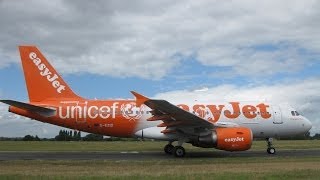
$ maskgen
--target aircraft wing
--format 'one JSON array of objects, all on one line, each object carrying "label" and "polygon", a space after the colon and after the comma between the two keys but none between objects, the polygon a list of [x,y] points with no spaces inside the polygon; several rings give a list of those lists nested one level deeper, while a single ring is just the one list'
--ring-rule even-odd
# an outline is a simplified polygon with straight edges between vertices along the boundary
[{"label": "aircraft wing", "polygon": [[21,102],[12,100],[0,100],[0,102],[22,109],[33,112],[37,113],[43,116],[49,117],[54,115],[56,112],[56,110],[54,109],[43,107]]},{"label": "aircraft wing", "polygon": [[206,120],[199,117],[194,114],[184,110],[172,104],[165,100],[160,100],[150,99],[132,91],[132,94],[136,97],[137,101],[137,106],[144,104],[153,110],[151,111],[152,117],[147,120],[150,121],[163,121],[163,123],[159,124],[158,127],[165,127],[167,128],[161,132],[163,133],[174,133],[179,132],[185,134],[193,135],[197,135],[201,133],[211,132],[215,126],[211,123]]}]

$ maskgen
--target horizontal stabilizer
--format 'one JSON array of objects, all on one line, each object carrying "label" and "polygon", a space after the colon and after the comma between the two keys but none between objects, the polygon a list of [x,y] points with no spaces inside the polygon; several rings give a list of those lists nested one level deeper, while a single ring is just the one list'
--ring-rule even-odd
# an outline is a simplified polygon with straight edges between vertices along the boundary
[{"label": "horizontal stabilizer", "polygon": [[47,108],[40,106],[38,106],[30,104],[17,101],[11,100],[0,100],[0,102],[22,109],[33,112],[40,114],[40,115],[48,117],[53,116],[55,115],[56,111],[55,109]]}]

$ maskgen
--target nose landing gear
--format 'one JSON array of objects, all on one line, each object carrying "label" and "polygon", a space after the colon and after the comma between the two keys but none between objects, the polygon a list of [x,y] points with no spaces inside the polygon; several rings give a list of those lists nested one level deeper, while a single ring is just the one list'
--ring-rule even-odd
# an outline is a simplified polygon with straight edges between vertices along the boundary
[{"label": "nose landing gear", "polygon": [[266,139],[268,148],[267,149],[268,154],[275,154],[276,152],[276,151],[272,144],[273,140],[273,138],[268,138]]}]

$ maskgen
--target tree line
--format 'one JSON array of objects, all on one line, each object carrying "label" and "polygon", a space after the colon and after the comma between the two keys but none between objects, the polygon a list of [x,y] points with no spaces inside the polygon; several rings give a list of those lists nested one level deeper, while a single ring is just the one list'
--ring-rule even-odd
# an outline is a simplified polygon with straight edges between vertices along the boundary
[{"label": "tree line", "polygon": [[[53,138],[39,138],[36,134],[35,136],[29,135],[22,137],[11,138],[7,137],[0,137],[0,141],[131,141],[140,140],[137,138],[128,138],[108,137],[104,137],[103,135],[97,134],[88,134],[83,137],[81,136],[81,132],[79,131],[73,130],[75,131],[69,130],[60,130],[58,134]],[[281,138],[281,140],[320,140],[320,133],[316,133],[315,135],[311,136],[309,131],[308,133],[307,133],[303,135],[299,135],[291,137],[285,138]]]},{"label": "tree line", "polygon": [[103,135],[97,134],[88,134],[82,137],[80,131],[72,130],[60,130],[58,134],[53,138],[39,138],[36,134],[35,136],[31,135],[27,135],[23,137],[13,137],[15,138],[7,137],[0,137],[0,141],[127,141],[138,140],[135,138],[128,138],[108,137],[104,137]]}]

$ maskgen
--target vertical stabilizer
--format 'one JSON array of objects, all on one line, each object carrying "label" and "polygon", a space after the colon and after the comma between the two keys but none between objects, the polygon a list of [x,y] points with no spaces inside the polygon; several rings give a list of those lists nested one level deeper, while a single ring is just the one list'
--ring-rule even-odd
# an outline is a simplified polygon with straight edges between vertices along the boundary
[{"label": "vertical stabilizer", "polygon": [[35,46],[19,46],[19,48],[23,69],[27,88],[30,102],[39,102],[43,101],[47,99],[53,99],[70,98],[79,99],[80,97],[75,94],[62,78],[51,65],[42,54]]}]

